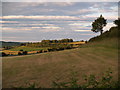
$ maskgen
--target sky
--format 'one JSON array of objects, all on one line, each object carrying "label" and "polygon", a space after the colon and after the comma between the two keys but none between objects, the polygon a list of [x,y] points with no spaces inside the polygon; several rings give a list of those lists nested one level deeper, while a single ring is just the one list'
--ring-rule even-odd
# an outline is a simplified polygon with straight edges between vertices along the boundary
[{"label": "sky", "polygon": [[50,40],[67,38],[71,38],[75,41],[85,40],[89,40],[92,37],[99,35],[101,33],[95,33],[91,31],[92,27],[91,26],[93,21],[97,18],[102,14],[105,19],[107,19],[107,25],[104,29],[104,31],[110,30],[109,29],[110,27],[115,26],[112,22],[118,18],[118,3],[116,2],[2,2],[2,15],[0,18],[0,24],[2,27],[2,40],[4,41],[8,41],[27,42],[38,42],[42,40],[50,39]]}]

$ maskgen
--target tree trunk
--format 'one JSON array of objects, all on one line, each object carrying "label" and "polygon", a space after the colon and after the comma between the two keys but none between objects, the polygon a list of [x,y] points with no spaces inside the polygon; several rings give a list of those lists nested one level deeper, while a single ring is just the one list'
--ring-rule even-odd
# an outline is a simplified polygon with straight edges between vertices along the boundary
[{"label": "tree trunk", "polygon": [[100,30],[100,35],[102,35],[103,31],[104,30]]}]

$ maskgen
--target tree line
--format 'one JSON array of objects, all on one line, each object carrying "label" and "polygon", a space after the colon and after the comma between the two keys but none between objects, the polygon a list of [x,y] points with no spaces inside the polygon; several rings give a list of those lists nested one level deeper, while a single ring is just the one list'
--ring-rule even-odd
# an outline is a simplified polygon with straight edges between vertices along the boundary
[{"label": "tree line", "polygon": [[34,42],[22,43],[21,46],[25,46],[38,47],[52,47],[61,45],[65,45],[69,43],[69,42],[73,42],[73,39],[62,39],[60,40],[43,40],[40,42]]}]

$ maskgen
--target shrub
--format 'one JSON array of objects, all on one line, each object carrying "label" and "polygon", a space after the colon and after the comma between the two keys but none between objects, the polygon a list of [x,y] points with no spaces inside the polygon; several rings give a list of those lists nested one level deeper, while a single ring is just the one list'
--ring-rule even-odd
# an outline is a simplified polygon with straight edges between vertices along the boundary
[{"label": "shrub", "polygon": [[27,51],[23,51],[23,55],[27,55],[29,53]]},{"label": "shrub", "polygon": [[48,53],[49,52],[53,51],[53,49],[48,49]]},{"label": "shrub", "polygon": [[22,52],[18,52],[18,55],[23,55],[23,53]]},{"label": "shrub", "polygon": [[42,53],[42,50],[38,50],[40,51],[37,51],[37,53]]},{"label": "shrub", "polygon": [[1,56],[5,57],[3,56],[7,56],[9,55],[4,52],[3,53],[2,51]]},{"label": "shrub", "polygon": [[18,51],[23,51],[23,49],[22,49]]}]

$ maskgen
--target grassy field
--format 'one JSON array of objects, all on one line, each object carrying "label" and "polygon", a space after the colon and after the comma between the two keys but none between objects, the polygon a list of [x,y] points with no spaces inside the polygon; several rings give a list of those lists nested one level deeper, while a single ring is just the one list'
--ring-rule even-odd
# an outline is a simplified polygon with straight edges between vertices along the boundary
[{"label": "grassy field", "polygon": [[15,47],[17,48],[8,49],[11,51],[18,51],[22,50],[27,51],[37,51],[42,50],[47,48],[41,48],[31,47],[21,46],[19,47]]},{"label": "grassy field", "polygon": [[[64,81],[65,81],[68,79],[69,75],[71,69],[78,72],[78,77],[81,77],[86,74],[86,75],[93,74],[97,75],[98,77],[99,78],[102,74],[104,72],[109,68],[111,68],[113,72],[114,80],[117,80],[118,74],[118,49],[113,47],[115,45],[108,47],[104,45],[99,45],[94,43],[94,45],[92,44],[86,45],[80,48],[73,49],[55,52],[50,52],[38,54],[22,56],[7,57],[3,57],[2,61],[3,65],[2,64],[3,74],[2,80],[3,88],[9,88],[15,86],[23,86],[27,84],[25,83],[35,83],[38,85],[36,86],[47,87],[51,87],[52,81],[54,81],[56,77],[62,78],[60,79]],[[82,78],[79,78],[79,81],[83,83]],[[73,67],[74,65],[74,69]]]}]

